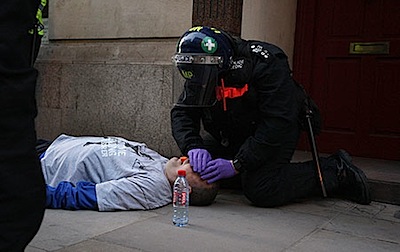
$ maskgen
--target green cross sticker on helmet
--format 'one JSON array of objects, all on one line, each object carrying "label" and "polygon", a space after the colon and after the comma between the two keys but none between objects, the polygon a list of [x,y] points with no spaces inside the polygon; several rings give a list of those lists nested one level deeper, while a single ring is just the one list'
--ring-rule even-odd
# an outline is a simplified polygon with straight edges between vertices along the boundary
[{"label": "green cross sticker on helmet", "polygon": [[217,42],[214,38],[206,36],[202,41],[201,44],[202,49],[207,53],[213,54],[211,53],[213,53],[217,50],[218,46]]}]

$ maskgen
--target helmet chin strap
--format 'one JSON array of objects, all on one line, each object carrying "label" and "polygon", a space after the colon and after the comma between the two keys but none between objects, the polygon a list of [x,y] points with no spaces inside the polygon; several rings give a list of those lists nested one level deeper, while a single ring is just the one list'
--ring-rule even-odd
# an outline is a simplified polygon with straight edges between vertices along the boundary
[{"label": "helmet chin strap", "polygon": [[222,91],[221,89],[223,96],[222,94],[223,106],[223,110],[226,111],[227,111],[226,103],[225,90],[224,79],[221,79],[221,83]]}]

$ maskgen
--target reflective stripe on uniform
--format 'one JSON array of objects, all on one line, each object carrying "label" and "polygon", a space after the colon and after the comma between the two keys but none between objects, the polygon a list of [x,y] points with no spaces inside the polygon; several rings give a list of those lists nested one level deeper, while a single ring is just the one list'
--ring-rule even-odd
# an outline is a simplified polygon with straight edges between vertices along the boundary
[{"label": "reflective stripe on uniform", "polygon": [[[42,13],[47,3],[47,0],[41,0],[41,2],[38,8],[36,15],[37,22],[36,27],[38,34],[42,36],[44,35],[44,26],[42,17]],[[34,29],[30,29],[28,32],[33,35]]]}]

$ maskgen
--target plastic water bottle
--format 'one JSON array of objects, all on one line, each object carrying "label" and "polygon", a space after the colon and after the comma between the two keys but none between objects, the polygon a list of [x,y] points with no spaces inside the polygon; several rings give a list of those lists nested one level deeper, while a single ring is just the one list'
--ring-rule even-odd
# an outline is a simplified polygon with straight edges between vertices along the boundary
[{"label": "plastic water bottle", "polygon": [[188,218],[189,198],[189,185],[186,179],[186,170],[178,170],[178,176],[174,183],[173,190],[173,216],[172,221],[175,226],[182,227],[188,225],[189,217]]}]

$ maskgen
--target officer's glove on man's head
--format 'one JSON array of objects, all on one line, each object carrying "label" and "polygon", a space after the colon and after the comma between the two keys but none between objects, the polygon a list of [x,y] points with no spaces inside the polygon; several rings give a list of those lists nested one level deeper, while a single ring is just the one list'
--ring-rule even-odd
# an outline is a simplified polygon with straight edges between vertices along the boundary
[{"label": "officer's glove on man's head", "polygon": [[188,152],[189,160],[194,172],[201,173],[205,169],[207,164],[212,158],[211,159],[211,154],[205,149],[193,149]]},{"label": "officer's glove on man's head", "polygon": [[205,180],[210,184],[215,182],[221,179],[228,178],[232,177],[237,174],[236,170],[235,170],[231,161],[230,160],[222,159],[214,159],[216,160],[211,160],[207,165],[204,171],[200,173],[201,178]]}]

